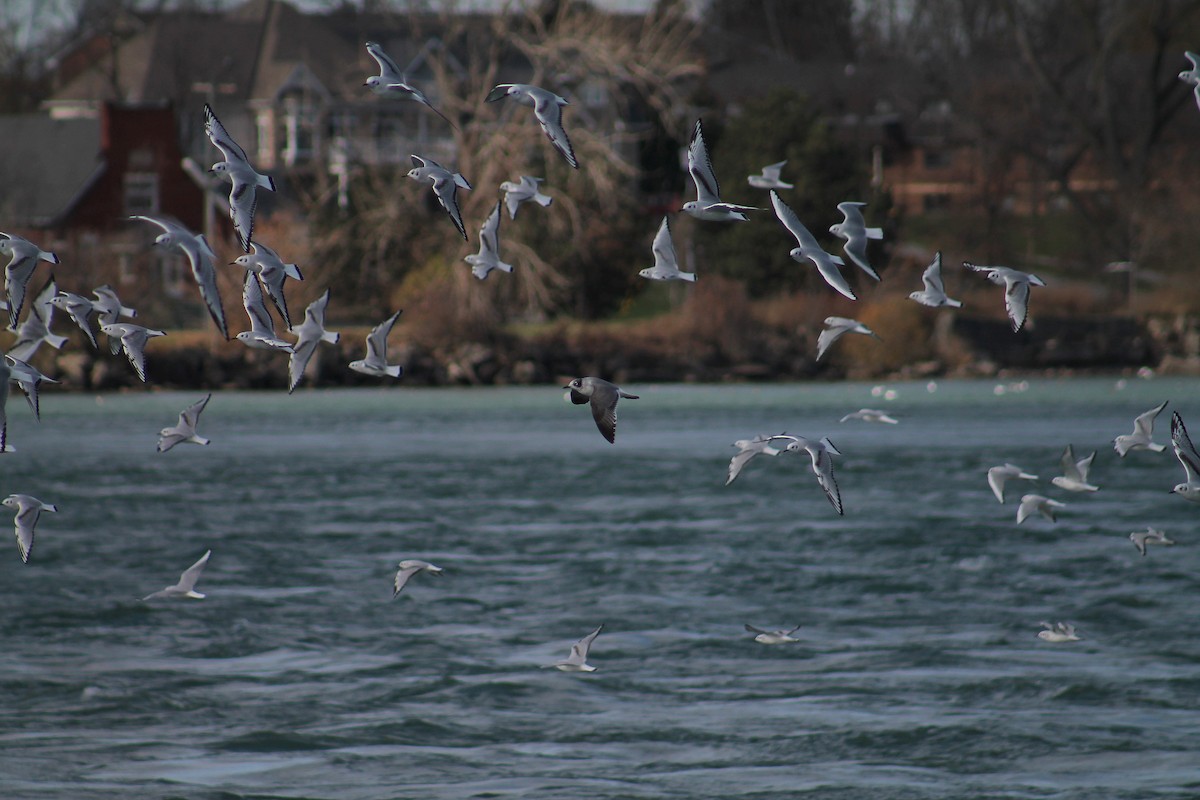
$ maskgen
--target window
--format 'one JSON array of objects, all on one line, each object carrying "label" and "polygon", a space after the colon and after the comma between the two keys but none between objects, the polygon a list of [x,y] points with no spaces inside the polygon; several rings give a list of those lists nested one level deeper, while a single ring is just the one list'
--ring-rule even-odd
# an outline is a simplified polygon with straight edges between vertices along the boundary
[{"label": "window", "polygon": [[124,188],[124,213],[128,215],[157,213],[160,207],[159,202],[159,185],[158,174],[151,172],[130,172],[125,175]]},{"label": "window", "polygon": [[949,167],[951,163],[950,155],[946,151],[924,150],[923,161],[925,169],[941,169]]}]

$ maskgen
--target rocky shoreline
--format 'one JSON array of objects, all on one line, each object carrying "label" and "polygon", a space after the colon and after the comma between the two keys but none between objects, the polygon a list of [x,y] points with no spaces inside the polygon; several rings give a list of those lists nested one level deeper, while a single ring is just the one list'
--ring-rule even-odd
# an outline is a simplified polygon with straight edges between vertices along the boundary
[{"label": "rocky shoreline", "polygon": [[[643,330],[604,326],[558,326],[532,335],[495,334],[486,341],[441,344],[410,341],[391,348],[391,360],[404,366],[403,384],[423,386],[538,385],[580,375],[606,376],[618,382],[728,382],[990,376],[1003,372],[1120,371],[1148,367],[1165,374],[1200,374],[1200,318],[1180,316],[1139,320],[1131,317],[1043,318],[1029,330],[1014,334],[1003,320],[946,314],[935,323],[926,345],[908,349],[916,355],[909,360],[879,357],[885,345],[868,340],[849,342],[823,362],[814,360],[816,330],[743,326],[742,330],[660,330],[653,336]],[[146,350],[148,387],[169,389],[286,389],[288,358],[192,333],[152,341]],[[71,345],[59,353],[44,347],[33,360],[45,373],[60,380],[62,390],[109,391],[142,387],[122,354]],[[362,354],[362,335],[344,335],[338,345],[320,345],[301,386],[379,385],[381,381],[354,373],[345,365]]]}]

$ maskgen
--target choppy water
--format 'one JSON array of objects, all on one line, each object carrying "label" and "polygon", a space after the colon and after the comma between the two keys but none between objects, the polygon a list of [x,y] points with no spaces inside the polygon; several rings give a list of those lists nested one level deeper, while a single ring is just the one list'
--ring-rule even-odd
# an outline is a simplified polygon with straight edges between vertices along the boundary
[{"label": "choppy water", "polygon": [[[627,386],[643,399],[623,402],[616,446],[603,442],[585,409],[564,404],[555,388],[453,391],[409,389],[214,395],[201,425],[214,444],[155,454],[156,433],[200,393],[88,397],[45,394],[40,425],[12,398],[9,432],[20,452],[0,462],[0,493],[27,492],[61,507],[42,518],[31,564],[21,565],[11,538],[0,559],[0,798],[835,798],[1179,798],[1200,796],[1200,508],[1167,493],[1183,474],[1170,452],[1117,459],[1108,442],[1142,411],[1170,398],[1156,437],[1166,443],[1172,408],[1200,430],[1196,381],[1132,381],[1123,392],[1101,380],[1035,381],[1027,393],[994,396],[991,382],[894,385],[899,397],[888,403],[862,384],[753,387]],[[781,431],[833,438],[846,517],[836,517],[801,458],[756,459],[732,487],[722,487],[733,439]],[[1036,517],[1017,528],[1014,504],[998,505],[984,481],[986,467],[1009,460],[1044,476],[1038,490],[1068,502],[1056,526]],[[1099,449],[1092,477],[1100,493],[1068,496],[1048,484],[1068,440],[1081,455]],[[167,584],[210,547],[204,601],[146,604],[135,599]],[[602,621],[589,676],[540,669]],[[420,556],[446,567],[443,579],[418,575],[397,601],[389,596],[396,561]],[[1126,535],[1147,525],[1164,528],[1180,545],[1139,557]],[[797,645],[762,647],[741,629],[744,622],[772,628],[802,624]],[[1073,621],[1086,640],[1069,646],[1036,639],[1040,619]],[[858,407],[885,406],[903,419],[896,427],[836,421]]]}]

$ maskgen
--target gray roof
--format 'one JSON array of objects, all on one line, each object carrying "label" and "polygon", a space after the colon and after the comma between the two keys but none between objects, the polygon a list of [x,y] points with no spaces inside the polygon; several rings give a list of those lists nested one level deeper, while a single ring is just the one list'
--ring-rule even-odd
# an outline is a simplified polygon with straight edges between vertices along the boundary
[{"label": "gray roof", "polygon": [[17,115],[0,115],[0,141],[5,145],[0,150],[0,177],[5,189],[0,195],[0,220],[6,226],[49,226],[69,210],[105,169],[100,156],[100,121],[96,119],[53,119],[44,114],[21,114]]}]

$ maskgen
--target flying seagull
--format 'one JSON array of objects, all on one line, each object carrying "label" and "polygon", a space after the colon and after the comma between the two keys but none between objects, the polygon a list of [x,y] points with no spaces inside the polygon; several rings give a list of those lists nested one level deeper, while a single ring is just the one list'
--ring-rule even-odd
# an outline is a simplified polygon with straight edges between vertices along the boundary
[{"label": "flying seagull", "polygon": [[877,335],[866,326],[856,320],[844,317],[830,316],[824,320],[825,328],[818,336],[818,350],[816,359],[820,360],[831,345],[843,335],[847,333],[856,333],[866,335],[879,339]]},{"label": "flying seagull", "polygon": [[989,469],[987,473],[988,483],[997,499],[1002,505],[1005,501],[1004,490],[1006,482],[1011,479],[1038,480],[1038,476],[1027,473],[1017,466],[1012,464],[1007,464],[1000,466],[995,466]]},{"label": "flying seagull", "polygon": [[504,200],[511,219],[515,219],[518,208],[521,204],[530,201],[536,202],[543,207],[548,207],[553,202],[553,198],[539,191],[539,186],[543,179],[522,174],[518,183],[507,181],[500,183],[500,190],[505,193]]},{"label": "flying seagull", "polygon": [[141,600],[146,601],[155,599],[172,598],[183,598],[202,599],[207,595],[197,592],[194,588],[209,560],[212,550],[208,550],[200,559],[182,573],[177,583],[146,596]]},{"label": "flying seagull", "polygon": [[798,625],[789,630],[767,630],[759,628],[749,624],[744,624],[744,628],[748,632],[756,634],[753,641],[769,645],[798,642],[800,640],[792,636],[801,626]]},{"label": "flying seagull", "polygon": [[1118,436],[1113,440],[1114,448],[1120,457],[1124,458],[1128,452],[1135,450],[1148,450],[1152,452],[1162,452],[1166,446],[1152,442],[1153,428],[1156,418],[1169,402],[1165,401],[1156,407],[1137,416],[1134,421],[1134,428],[1132,434]]},{"label": "flying seagull", "polygon": [[188,261],[202,299],[215,325],[225,339],[229,339],[225,316],[217,284],[217,278],[214,264],[215,254],[203,234],[195,234],[177,220],[164,216],[134,215],[129,218],[148,222],[164,230],[156,238],[154,244],[166,248],[176,247],[184,254]]},{"label": "flying seagull", "polygon": [[114,339],[118,339],[129,361],[134,368],[142,382],[146,382],[145,367],[145,345],[151,337],[166,336],[165,332],[130,323],[114,323],[101,326],[101,331]]},{"label": "flying seagull", "polygon": [[1060,462],[1064,474],[1051,479],[1052,484],[1066,490],[1076,492],[1093,492],[1098,491],[1098,487],[1088,483],[1088,474],[1096,454],[1095,450],[1086,458],[1076,459],[1071,444],[1067,444]]},{"label": "flying seagull", "polygon": [[536,118],[543,131],[552,144],[574,169],[578,169],[579,165],[562,123],[562,107],[568,105],[568,101],[559,95],[539,87],[526,84],[498,84],[486,95],[485,102],[494,102],[508,97],[521,105],[533,107]]},{"label": "flying seagull", "polygon": [[403,368],[398,365],[388,365],[387,360],[387,340],[391,330],[403,310],[398,310],[393,315],[373,328],[366,338],[367,353],[364,359],[353,361],[348,365],[351,369],[364,374],[382,377],[387,376],[399,378],[403,373]]},{"label": "flying seagull", "polygon": [[180,412],[176,426],[163,428],[160,432],[160,436],[157,446],[157,452],[164,453],[181,443],[193,443],[199,445],[209,445],[210,439],[199,436],[196,429],[200,415],[211,398],[211,393]]},{"label": "flying seagull", "polygon": [[883,230],[877,227],[867,227],[860,209],[866,203],[846,201],[836,205],[844,217],[843,221],[830,227],[829,232],[846,240],[843,249],[847,256],[867,274],[878,282],[880,277],[867,261],[867,240],[872,239],[878,240],[883,238]]},{"label": "flying seagull", "polygon": [[828,438],[822,437],[819,441],[785,434],[770,437],[772,441],[786,441],[785,453],[806,451],[811,459],[813,473],[816,475],[818,483],[839,515],[844,515],[843,504],[834,474],[831,455],[842,455]]},{"label": "flying seagull", "polygon": [[638,396],[626,393],[615,385],[603,379],[592,377],[574,378],[563,388],[568,390],[565,395],[572,403],[577,405],[590,403],[592,414],[598,429],[607,441],[614,444],[617,420],[616,407],[619,399],[640,399]]},{"label": "flying seagull", "polygon": [[784,451],[771,446],[772,436],[757,435],[752,439],[737,440],[732,444],[740,450],[731,458],[728,468],[726,486],[730,485],[739,475],[748,462],[758,455],[776,456]]},{"label": "flying seagull", "polygon": [[939,250],[935,255],[933,260],[922,274],[924,290],[910,293],[909,298],[928,307],[940,307],[945,306],[955,308],[963,307],[961,301],[949,298],[945,291],[941,274],[942,260],[942,254]]},{"label": "flying seagull", "polygon": [[1035,275],[1006,267],[1000,266],[981,266],[964,261],[962,266],[977,272],[984,273],[991,282],[1005,287],[1005,308],[1015,333],[1024,325],[1028,311],[1028,301],[1030,286],[1045,286],[1045,282]]},{"label": "flying seagull", "polygon": [[480,280],[484,280],[494,268],[507,273],[512,273],[513,266],[502,261],[499,256],[499,245],[498,234],[501,217],[500,212],[501,204],[499,200],[479,230],[479,249],[477,253],[468,255],[464,259],[472,268],[472,274]]},{"label": "flying seagull", "polygon": [[305,318],[301,324],[290,329],[291,333],[297,336],[289,362],[289,394],[293,392],[302,378],[308,364],[316,350],[318,343],[323,341],[332,344],[339,343],[340,333],[325,330],[325,314],[331,292],[327,289],[322,295],[307,306],[305,313]]},{"label": "flying seagull", "polygon": [[297,264],[284,262],[277,252],[260,242],[251,242],[251,253],[244,254],[235,259],[231,264],[240,266],[249,272],[255,274],[283,320],[285,328],[290,328],[292,324],[286,301],[284,286],[286,279],[304,280]]},{"label": "flying seagull", "polygon": [[579,640],[572,646],[570,654],[567,659],[547,665],[568,672],[592,672],[597,669],[586,662],[590,648],[595,639],[600,633],[604,627],[602,623],[593,631]]},{"label": "flying seagull", "polygon": [[1056,643],[1079,641],[1081,638],[1076,634],[1074,625],[1063,622],[1052,623],[1043,621],[1039,623],[1044,629],[1037,634],[1038,638],[1044,641]]},{"label": "flying seagull", "polygon": [[377,43],[368,41],[365,46],[369,54],[379,65],[380,75],[368,77],[364,84],[375,94],[390,98],[415,101],[428,108],[457,130],[457,126],[444,114],[431,104],[424,92],[409,83],[396,64]]},{"label": "flying seagull", "polygon": [[654,258],[654,266],[640,270],[639,275],[647,279],[664,281],[671,280],[680,280],[694,283],[696,279],[695,273],[683,272],[679,270],[676,253],[669,228],[668,216],[664,217],[653,242],[652,251]]},{"label": "flying seagull", "polygon": [[1168,538],[1163,531],[1148,527],[1146,531],[1130,533],[1128,537],[1144,558],[1147,554],[1146,549],[1148,545],[1159,545],[1170,546],[1175,544],[1175,541]]},{"label": "flying seagull", "polygon": [[1191,441],[1181,416],[1176,412],[1172,413],[1171,436],[1173,449],[1177,458],[1185,470],[1185,482],[1178,484],[1170,491],[1191,502],[1200,503],[1200,457]]},{"label": "flying seagull", "polygon": [[760,175],[751,175],[747,178],[749,185],[756,188],[765,189],[793,189],[795,185],[781,181],[781,171],[788,161],[785,160],[763,167]]},{"label": "flying seagull", "polygon": [[760,210],[754,207],[732,204],[721,201],[719,187],[711,162],[703,135],[701,120],[697,119],[688,150],[688,169],[697,190],[697,199],[684,204],[681,210],[700,220],[729,222],[749,220],[742,211]]},{"label": "flying seagull", "polygon": [[254,272],[247,271],[244,278],[243,293],[243,306],[251,325],[251,330],[238,333],[235,338],[251,348],[292,353],[294,349],[292,344],[278,337],[275,330],[273,320],[266,307],[259,281]]},{"label": "flying seagull", "polygon": [[1185,51],[1185,58],[1192,64],[1191,69],[1182,71],[1178,75],[1179,79],[1193,86],[1193,93],[1199,108],[1200,106],[1200,55],[1191,51]]},{"label": "flying seagull", "polygon": [[434,576],[441,576],[444,571],[441,567],[420,559],[407,559],[399,562],[398,569],[393,582],[393,599],[400,594],[409,580],[419,572],[426,572]]},{"label": "flying seagull", "polygon": [[1052,522],[1056,521],[1057,510],[1066,507],[1064,503],[1035,494],[1027,494],[1022,496],[1017,512],[1017,524],[1021,524],[1032,514],[1036,512],[1041,514]]},{"label": "flying seagull", "polygon": [[273,179],[257,172],[250,164],[246,153],[238,143],[230,136],[207,102],[204,107],[205,120],[205,130],[210,140],[222,153],[225,160],[215,163],[209,171],[232,184],[229,198],[230,214],[240,244],[244,252],[249,252],[253,232],[258,186],[273,192],[277,189]]},{"label": "flying seagull", "polygon": [[2,501],[3,506],[17,511],[14,520],[15,534],[20,556],[24,564],[28,562],[34,543],[35,529],[36,525],[42,512],[58,512],[56,505],[45,503],[29,494],[11,494]]},{"label": "flying seagull", "polygon": [[56,265],[60,263],[59,258],[53,252],[43,251],[36,245],[21,236],[0,232],[0,254],[9,256],[9,262],[5,268],[5,290],[10,320],[8,326],[9,330],[15,330],[23,305],[28,283],[39,260]]},{"label": "flying seagull", "polygon": [[468,239],[457,200],[457,188],[471,190],[471,184],[459,173],[450,171],[431,159],[415,155],[410,156],[414,167],[407,173],[408,177],[421,183],[429,183],[432,187],[436,198],[464,239]]},{"label": "flying seagull", "polygon": [[775,191],[771,189],[772,204],[778,218],[796,240],[798,246],[789,251],[791,258],[800,263],[809,260],[816,266],[823,279],[835,290],[852,300],[857,300],[856,296],[838,267],[844,264],[841,258],[826,252],[811,233],[800,221],[795,213],[779,196]]}]

